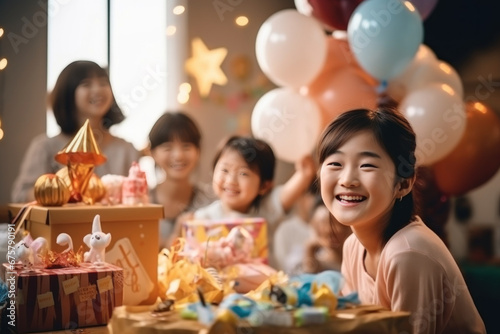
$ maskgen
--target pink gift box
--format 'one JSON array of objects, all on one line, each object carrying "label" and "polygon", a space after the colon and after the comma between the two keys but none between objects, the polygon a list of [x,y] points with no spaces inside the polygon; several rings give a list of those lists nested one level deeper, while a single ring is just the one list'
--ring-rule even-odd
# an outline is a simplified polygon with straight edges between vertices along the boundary
[{"label": "pink gift box", "polygon": [[229,219],[220,219],[216,220],[202,219],[195,219],[184,222],[182,230],[182,236],[190,241],[194,241],[200,244],[205,243],[209,240],[217,240],[228,235],[231,230],[236,227],[241,227],[247,230],[252,237],[254,242],[254,246],[251,256],[253,259],[263,263],[268,263],[268,240],[267,223],[265,219],[261,218],[233,218]]}]

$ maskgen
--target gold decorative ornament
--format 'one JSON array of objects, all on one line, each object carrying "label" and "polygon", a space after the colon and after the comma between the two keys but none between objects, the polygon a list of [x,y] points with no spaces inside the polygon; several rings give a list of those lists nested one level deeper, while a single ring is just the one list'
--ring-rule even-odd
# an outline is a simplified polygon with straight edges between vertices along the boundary
[{"label": "gold decorative ornament", "polygon": [[39,177],[35,183],[34,190],[34,196],[38,203],[44,206],[60,206],[68,202],[70,196],[70,192],[64,181],[55,174],[44,174]]},{"label": "gold decorative ornament", "polygon": [[[93,172],[89,180],[85,191],[82,195],[82,199],[84,203],[91,205],[101,201],[106,194],[106,189],[103,184],[100,178]],[[56,174],[66,185],[70,191],[70,202],[76,202],[77,199],[72,188],[72,182],[69,176],[67,167],[62,167]]]},{"label": "gold decorative ornament", "polygon": [[90,204],[91,205],[101,201],[104,197],[106,194],[106,190],[101,180],[96,174],[92,174],[91,178],[90,179],[86,190],[83,195],[83,200],[86,204]]},{"label": "gold decorative ornament", "polygon": [[55,156],[55,160],[62,164],[66,165],[71,185],[71,197],[77,202],[83,201],[83,195],[87,188],[96,165],[102,164],[106,161],[106,157],[102,154],[97,144],[88,120],[86,120],[84,124],[68,145],[64,148]]}]

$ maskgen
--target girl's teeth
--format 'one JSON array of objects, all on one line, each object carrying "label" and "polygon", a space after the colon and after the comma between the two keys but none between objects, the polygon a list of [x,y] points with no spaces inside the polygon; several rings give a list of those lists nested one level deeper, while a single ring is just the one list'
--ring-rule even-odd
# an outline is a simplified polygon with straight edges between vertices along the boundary
[{"label": "girl's teeth", "polygon": [[361,196],[340,196],[338,197],[342,200],[349,201],[362,201],[363,199],[363,197]]}]

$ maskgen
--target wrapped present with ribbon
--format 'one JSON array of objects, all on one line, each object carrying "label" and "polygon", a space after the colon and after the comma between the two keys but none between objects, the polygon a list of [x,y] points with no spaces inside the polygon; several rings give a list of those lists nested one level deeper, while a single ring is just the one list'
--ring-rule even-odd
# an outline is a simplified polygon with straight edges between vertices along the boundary
[{"label": "wrapped present with ribbon", "polygon": [[8,264],[3,264],[6,270],[4,279],[8,282],[13,281],[16,288],[11,300],[11,304],[15,305],[15,329],[19,333],[74,329],[82,327],[101,325],[106,325],[111,317],[114,308],[121,305],[123,301],[123,269],[117,266],[106,263],[100,266],[86,263],[82,263],[79,267],[55,269],[40,269],[26,270],[21,265],[12,267]]}]

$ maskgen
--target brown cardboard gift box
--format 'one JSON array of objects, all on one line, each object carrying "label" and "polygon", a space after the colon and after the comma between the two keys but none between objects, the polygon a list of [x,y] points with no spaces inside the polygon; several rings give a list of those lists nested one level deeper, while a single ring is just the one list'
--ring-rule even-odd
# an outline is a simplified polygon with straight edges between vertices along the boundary
[{"label": "brown cardboard gift box", "polygon": [[[116,265],[124,269],[124,305],[141,305],[153,304],[158,296],[157,277],[157,255],[159,251],[159,219],[163,217],[163,206],[152,204],[137,206],[130,206],[118,205],[114,206],[92,205],[79,204],[68,204],[58,207],[46,207],[35,205],[29,207],[24,220],[24,228],[31,233],[32,238],[43,237],[47,240],[51,250],[60,252],[66,249],[56,243],[57,236],[61,233],[66,233],[70,235],[73,241],[75,252],[82,245],[85,251],[89,249],[83,242],[84,236],[92,232],[92,223],[95,215],[100,214],[102,232],[111,234],[112,238],[111,243],[106,250],[106,262]],[[10,204],[9,208],[14,217],[24,205],[18,204]]]},{"label": "brown cardboard gift box", "polygon": [[5,279],[8,284],[15,283],[15,298],[9,302],[15,305],[15,330],[20,333],[54,330],[69,329],[107,324],[115,307],[122,305],[123,295],[123,269],[107,263],[97,266],[89,263],[85,263],[78,267],[51,269],[36,269],[28,270],[19,265],[13,268],[8,264],[3,264],[6,270]]}]

